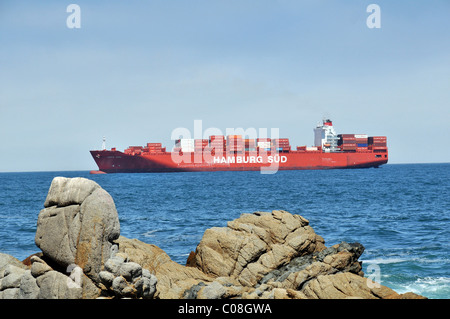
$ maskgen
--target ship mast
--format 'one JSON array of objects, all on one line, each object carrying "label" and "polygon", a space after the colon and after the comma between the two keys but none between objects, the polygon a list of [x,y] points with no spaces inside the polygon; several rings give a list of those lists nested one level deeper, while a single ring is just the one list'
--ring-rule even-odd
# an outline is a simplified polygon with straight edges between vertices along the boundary
[{"label": "ship mast", "polygon": [[106,150],[106,138],[107,137],[103,136],[102,149],[102,150]]}]

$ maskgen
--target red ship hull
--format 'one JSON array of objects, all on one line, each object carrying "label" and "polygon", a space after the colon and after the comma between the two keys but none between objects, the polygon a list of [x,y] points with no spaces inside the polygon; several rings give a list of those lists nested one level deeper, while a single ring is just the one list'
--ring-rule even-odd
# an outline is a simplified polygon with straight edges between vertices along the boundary
[{"label": "red ship hull", "polygon": [[101,172],[108,173],[180,172],[223,171],[259,171],[297,170],[328,169],[361,168],[377,167],[388,162],[387,148],[382,151],[342,152],[328,153],[320,151],[291,151],[279,153],[269,153],[259,154],[255,152],[244,152],[240,154],[229,154],[225,153],[213,156],[199,152],[187,153],[181,157],[178,153],[164,152],[149,154],[128,154],[115,150],[106,150],[90,151]]}]

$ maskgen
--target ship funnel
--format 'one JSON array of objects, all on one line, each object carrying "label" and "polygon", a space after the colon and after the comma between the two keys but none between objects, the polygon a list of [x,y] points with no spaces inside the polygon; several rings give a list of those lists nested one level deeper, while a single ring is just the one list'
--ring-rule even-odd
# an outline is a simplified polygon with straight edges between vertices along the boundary
[{"label": "ship funnel", "polygon": [[332,121],[329,119],[327,119],[323,121],[323,125],[328,126],[332,126]]}]

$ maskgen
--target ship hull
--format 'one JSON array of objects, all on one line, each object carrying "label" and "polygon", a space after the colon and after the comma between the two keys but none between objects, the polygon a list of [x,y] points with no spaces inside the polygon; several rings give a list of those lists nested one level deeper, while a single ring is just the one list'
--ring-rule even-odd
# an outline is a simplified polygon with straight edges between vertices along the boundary
[{"label": "ship hull", "polygon": [[362,168],[378,167],[388,162],[388,151],[378,153],[373,151],[359,152],[341,152],[329,153],[318,151],[314,152],[292,151],[281,153],[272,153],[260,154],[253,152],[247,152],[240,154],[222,154],[214,155],[199,153],[190,153],[181,155],[177,153],[165,152],[143,155],[130,155],[114,150],[89,151],[98,166],[100,172],[109,173],[140,173],[163,172],[194,172],[217,171],[258,171],[275,172],[281,170],[312,170]]}]

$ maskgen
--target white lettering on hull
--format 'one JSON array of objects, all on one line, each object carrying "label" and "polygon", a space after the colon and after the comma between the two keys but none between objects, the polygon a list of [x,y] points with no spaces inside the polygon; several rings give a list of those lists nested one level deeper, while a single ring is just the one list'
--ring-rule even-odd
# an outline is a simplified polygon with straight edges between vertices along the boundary
[{"label": "white lettering on hull", "polygon": [[270,163],[286,163],[287,161],[287,157],[285,156],[273,155],[275,156],[269,156],[265,157],[261,156],[240,156],[214,157],[213,159],[213,163],[216,164],[238,164],[257,163],[261,164]]}]

